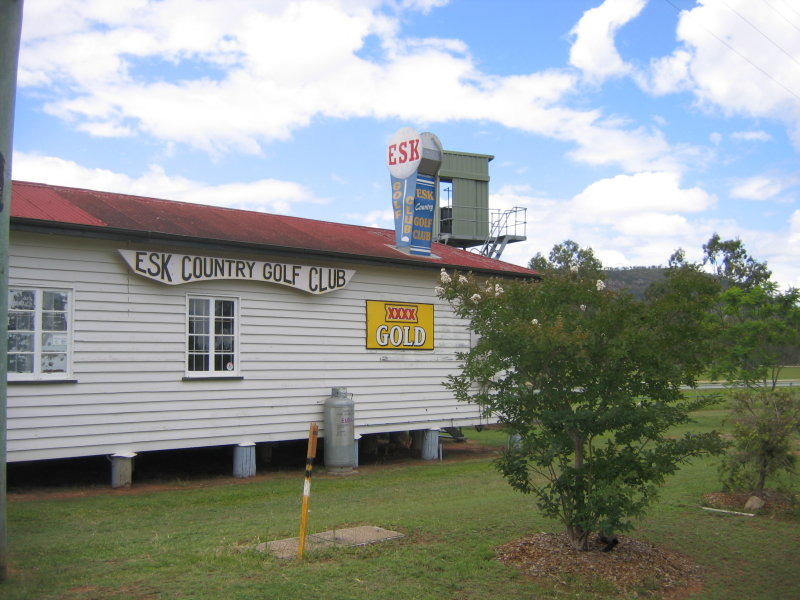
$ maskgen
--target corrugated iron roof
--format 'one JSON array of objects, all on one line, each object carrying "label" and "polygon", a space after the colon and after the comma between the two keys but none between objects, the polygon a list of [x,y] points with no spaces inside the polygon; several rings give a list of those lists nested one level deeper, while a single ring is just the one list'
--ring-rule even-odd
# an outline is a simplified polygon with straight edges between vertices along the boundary
[{"label": "corrugated iron roof", "polygon": [[435,267],[454,267],[470,270],[510,275],[535,276],[535,271],[434,242],[431,252],[437,257],[425,258],[406,254],[393,248],[395,231],[257,212],[232,209],[182,202],[18,181],[12,182],[11,226],[25,224],[59,228],[68,227],[102,232],[127,233],[134,237],[145,235],[151,237],[184,238],[188,241],[228,243],[309,254],[321,254]]}]

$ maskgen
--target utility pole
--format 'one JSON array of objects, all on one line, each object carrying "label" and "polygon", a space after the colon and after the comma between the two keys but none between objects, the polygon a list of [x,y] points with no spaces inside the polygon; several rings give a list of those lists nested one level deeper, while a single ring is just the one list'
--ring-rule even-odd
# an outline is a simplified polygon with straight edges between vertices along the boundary
[{"label": "utility pole", "polygon": [[14,113],[23,6],[23,0],[0,0],[0,583],[7,578],[8,569],[6,493],[7,489],[6,474],[7,406],[8,276],[9,222],[11,195],[11,165]]}]

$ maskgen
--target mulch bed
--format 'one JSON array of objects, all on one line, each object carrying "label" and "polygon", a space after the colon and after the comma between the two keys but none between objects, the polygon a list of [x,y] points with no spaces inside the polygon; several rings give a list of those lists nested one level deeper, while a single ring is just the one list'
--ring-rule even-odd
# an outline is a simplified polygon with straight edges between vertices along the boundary
[{"label": "mulch bed", "polygon": [[501,562],[519,567],[525,574],[534,577],[548,578],[562,585],[574,585],[578,579],[581,585],[595,587],[600,580],[622,592],[675,599],[684,598],[702,589],[702,577],[700,568],[686,557],[674,552],[658,548],[649,542],[619,536],[619,544],[611,552],[601,552],[604,544],[596,540],[589,540],[589,551],[578,551],[572,547],[565,533],[541,533],[524,537],[500,546],[497,550],[498,558]]}]

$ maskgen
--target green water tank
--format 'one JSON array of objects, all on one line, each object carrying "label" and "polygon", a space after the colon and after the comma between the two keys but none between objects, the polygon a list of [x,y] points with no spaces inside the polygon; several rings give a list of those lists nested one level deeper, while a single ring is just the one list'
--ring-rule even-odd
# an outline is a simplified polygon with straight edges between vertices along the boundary
[{"label": "green water tank", "polygon": [[438,241],[460,247],[469,247],[483,244],[489,233],[490,224],[488,183],[490,179],[489,174],[489,163],[495,156],[445,150],[442,154],[442,164],[439,174],[440,181],[451,185],[450,198],[440,198],[440,204],[438,230]]}]

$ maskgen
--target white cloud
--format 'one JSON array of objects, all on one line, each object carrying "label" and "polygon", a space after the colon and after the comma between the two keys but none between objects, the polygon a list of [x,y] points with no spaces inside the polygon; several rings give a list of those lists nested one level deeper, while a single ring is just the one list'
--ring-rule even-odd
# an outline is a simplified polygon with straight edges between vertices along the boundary
[{"label": "white cloud", "polygon": [[800,210],[795,210],[790,219],[790,228],[789,243],[798,250],[796,255],[800,255]]},{"label": "white cloud", "polygon": [[772,136],[766,132],[761,130],[757,130],[755,131],[747,131],[735,132],[730,135],[732,139],[747,141],[763,142],[772,141]]},{"label": "white cloud", "polygon": [[[404,10],[429,10],[443,3],[437,0],[415,0],[394,6],[398,13],[389,17],[376,0],[299,0],[295,2],[234,0],[225,3],[193,0],[129,0],[114,4],[92,0],[81,4],[49,0],[26,14],[20,62],[20,92],[41,95],[48,113],[89,134],[101,137],[147,135],[167,145],[186,144],[217,156],[231,151],[259,155],[270,141],[289,139],[294,131],[321,117],[399,119],[413,124],[459,120],[490,121],[512,128],[576,144],[572,159],[596,165],[618,165],[627,171],[680,169],[679,162],[659,131],[629,126],[625,121],[604,118],[600,110],[568,107],[564,102],[579,84],[575,73],[557,69],[500,77],[479,70],[462,40],[447,38],[410,39],[400,34]],[[613,32],[640,11],[643,0],[610,0],[579,23],[573,48],[576,55],[596,42],[613,45]],[[358,55],[369,37],[378,39],[384,55],[368,60]],[[426,94],[403,94],[411,81],[426,81]]]},{"label": "white cloud", "polygon": [[[527,186],[503,186],[489,198],[492,208],[506,209],[515,206],[527,207],[527,241],[511,244],[505,249],[502,260],[525,265],[538,251],[546,256],[555,244],[571,238],[584,247],[592,247],[605,266],[657,265],[666,263],[670,255],[679,247],[698,251],[716,227],[702,220],[699,214],[714,203],[714,198],[699,188],[681,189],[677,175],[669,173],[639,173],[631,176],[624,175],[596,182],[572,199],[554,199],[537,196]],[[690,221],[685,214],[698,215]]]},{"label": "white cloud", "polygon": [[636,72],[634,78],[641,88],[647,92],[657,96],[686,90],[691,88],[690,67],[692,57],[690,53],[679,48],[670,56],[651,59],[649,72]]},{"label": "white cloud", "polygon": [[[767,10],[762,4],[746,0],[728,0],[724,2],[703,1],[693,8],[680,13],[677,36],[682,45],[667,57],[652,59],[649,72],[636,74],[635,79],[645,91],[657,95],[688,90],[692,91],[701,107],[722,111],[726,116],[764,117],[778,119],[787,124],[794,139],[795,146],[800,148],[800,72],[796,57],[800,55],[800,37],[797,33],[797,26],[776,10]],[[743,138],[765,140],[764,136]]]},{"label": "white cloud", "polygon": [[614,226],[621,234],[626,235],[652,238],[666,236],[673,238],[677,236],[682,237],[691,232],[691,228],[687,220],[684,216],[676,214],[666,214],[654,212],[633,215],[621,218]]},{"label": "white cloud", "polygon": [[326,199],[316,197],[310,189],[296,182],[268,179],[219,185],[212,185],[182,177],[167,175],[161,167],[153,166],[141,176],[133,177],[103,169],[84,167],[74,162],[52,157],[15,152],[12,161],[13,179],[118,193],[122,193],[248,210],[284,214],[293,214],[294,205],[301,203],[321,204],[326,203]]},{"label": "white cloud", "polygon": [[[713,230],[699,216],[715,205],[716,198],[700,188],[681,188],[679,174],[672,172],[643,172],[630,175],[620,175],[595,182],[588,186],[572,200],[567,209],[573,220],[589,233],[585,239],[590,240],[598,255],[607,266],[623,266],[665,264],[670,255],[678,248],[699,248]],[[686,215],[697,215],[691,222]]]},{"label": "white cloud", "polygon": [[786,227],[772,231],[766,231],[735,227],[720,231],[720,235],[725,239],[736,237],[742,239],[750,253],[759,260],[765,260],[773,274],[772,279],[778,283],[780,289],[785,289],[790,286],[800,287],[800,273],[797,268],[797,258],[800,254],[800,210],[796,210],[791,214],[786,223]]},{"label": "white cloud", "polygon": [[613,126],[582,125],[572,133],[579,146],[567,154],[575,160],[594,165],[619,165],[625,170],[631,172],[646,170],[672,171],[677,172],[682,170],[681,162],[678,153],[667,143],[660,131],[651,131],[643,127],[628,131]]},{"label": "white cloud", "polygon": [[787,182],[783,180],[761,175],[753,177],[740,181],[732,188],[730,193],[731,197],[736,198],[761,201],[771,199],[780,194],[788,186]]},{"label": "white cloud", "polygon": [[619,175],[612,178],[600,180],[590,185],[574,199],[574,207],[581,219],[601,219],[611,222],[616,221],[620,215],[631,214],[671,214],[685,212],[701,212],[711,207],[716,199],[700,188],[681,189],[678,174],[667,172],[643,172],[632,175]]},{"label": "white cloud", "polygon": [[[70,161],[55,157],[24,153],[14,152],[12,160],[12,179],[35,182],[46,182],[50,184],[104,191],[126,192],[130,189],[133,180],[128,176],[105,169],[87,168]],[[147,194],[152,196],[154,192]]]},{"label": "white cloud", "polygon": [[134,137],[135,131],[131,128],[117,123],[107,122],[88,122],[82,123],[77,126],[78,130],[86,132],[95,137],[111,137],[115,138],[128,137]]},{"label": "white cloud", "polygon": [[402,0],[402,5],[405,7],[418,9],[424,13],[429,12],[433,8],[439,7],[448,4],[450,0]]},{"label": "white cloud", "polygon": [[626,75],[632,69],[620,56],[616,49],[614,37],[617,30],[639,15],[645,4],[645,0],[605,0],[603,4],[586,12],[571,32],[575,37],[570,53],[570,64],[580,69],[588,80],[594,83],[600,83],[609,77]]}]

